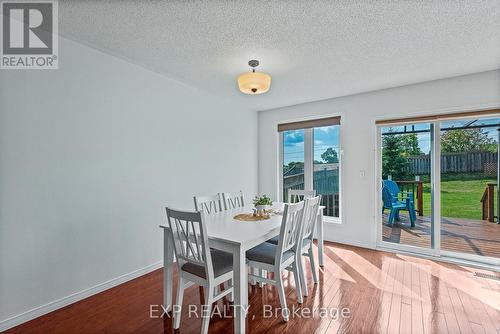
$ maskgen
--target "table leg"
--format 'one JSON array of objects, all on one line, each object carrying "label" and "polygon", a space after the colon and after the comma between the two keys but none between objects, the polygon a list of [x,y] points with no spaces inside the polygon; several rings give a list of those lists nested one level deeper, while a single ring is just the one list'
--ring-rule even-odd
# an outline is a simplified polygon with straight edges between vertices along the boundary
[{"label": "table leg", "polygon": [[323,267],[324,246],[323,223],[323,210],[319,210],[319,213],[317,217],[317,222],[316,227],[317,225],[318,239],[318,250],[319,266]]},{"label": "table leg", "polygon": [[164,251],[163,260],[164,270],[163,293],[163,305],[166,310],[171,310],[172,306],[173,275],[173,266],[174,256],[173,245],[173,241],[170,229],[164,228]]},{"label": "table leg", "polygon": [[233,253],[233,264],[234,276],[233,280],[234,288],[234,333],[239,334],[245,333],[246,329],[246,316],[248,308],[248,278],[246,266],[246,255],[244,250],[239,246],[235,246]]}]

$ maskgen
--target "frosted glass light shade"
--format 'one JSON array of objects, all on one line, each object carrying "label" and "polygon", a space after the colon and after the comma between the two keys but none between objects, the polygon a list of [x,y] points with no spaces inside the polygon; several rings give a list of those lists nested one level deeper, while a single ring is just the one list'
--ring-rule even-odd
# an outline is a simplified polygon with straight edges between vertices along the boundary
[{"label": "frosted glass light shade", "polygon": [[269,90],[271,83],[271,77],[267,73],[259,72],[250,72],[242,74],[238,77],[238,84],[240,91],[246,94],[261,94],[266,92]]}]

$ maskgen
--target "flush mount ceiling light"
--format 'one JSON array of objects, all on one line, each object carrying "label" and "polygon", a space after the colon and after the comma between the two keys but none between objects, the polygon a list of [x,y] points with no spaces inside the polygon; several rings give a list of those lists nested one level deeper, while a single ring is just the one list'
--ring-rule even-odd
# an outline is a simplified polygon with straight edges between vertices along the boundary
[{"label": "flush mount ceiling light", "polygon": [[259,65],[259,60],[251,60],[247,63],[252,68],[252,72],[241,74],[238,78],[238,85],[241,92],[247,94],[261,94],[266,92],[269,90],[271,82],[271,77],[267,73],[259,72],[255,72],[255,68]]}]

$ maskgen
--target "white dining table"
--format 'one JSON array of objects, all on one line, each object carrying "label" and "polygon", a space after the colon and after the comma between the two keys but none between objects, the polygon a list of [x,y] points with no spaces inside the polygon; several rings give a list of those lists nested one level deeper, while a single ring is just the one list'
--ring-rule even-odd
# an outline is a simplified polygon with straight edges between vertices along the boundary
[{"label": "white dining table", "polygon": [[[234,290],[234,302],[233,306],[234,324],[234,333],[246,333],[246,314],[248,310],[248,278],[246,266],[246,251],[273,237],[279,235],[282,218],[282,214],[272,214],[269,219],[258,221],[242,221],[234,219],[235,215],[242,213],[251,213],[254,207],[245,207],[216,213],[204,214],[203,218],[206,224],[210,247],[233,254],[233,266],[234,276],[233,280]],[[173,276],[174,253],[172,236],[168,225],[160,225],[164,233],[164,298],[163,302],[165,310],[171,310],[172,304]],[[323,207],[320,207],[317,224],[317,232],[319,265],[323,266]],[[284,203],[273,203],[273,210],[283,212]]]}]

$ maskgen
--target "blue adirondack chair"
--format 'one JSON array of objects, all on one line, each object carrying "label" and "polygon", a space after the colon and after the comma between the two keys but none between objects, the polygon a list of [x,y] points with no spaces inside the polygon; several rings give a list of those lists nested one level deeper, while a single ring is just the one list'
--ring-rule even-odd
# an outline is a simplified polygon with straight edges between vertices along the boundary
[{"label": "blue adirondack chair", "polygon": [[[408,213],[413,216],[413,220],[416,220],[416,215],[414,199],[414,193],[412,192],[401,191],[397,183],[391,180],[383,180],[383,186],[387,187],[389,191],[396,201],[401,201],[406,202],[406,210],[410,212]],[[396,217],[398,221],[400,217]]]},{"label": "blue adirondack chair", "polygon": [[382,210],[386,209],[390,209],[389,217],[387,225],[389,226],[393,226],[394,220],[399,220],[399,210],[405,210],[409,212],[409,216],[411,224],[411,228],[415,226],[415,212],[413,204],[408,201],[401,201],[394,197],[387,186],[383,186],[382,190],[383,208]]}]

